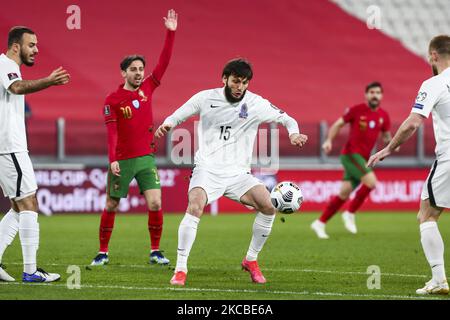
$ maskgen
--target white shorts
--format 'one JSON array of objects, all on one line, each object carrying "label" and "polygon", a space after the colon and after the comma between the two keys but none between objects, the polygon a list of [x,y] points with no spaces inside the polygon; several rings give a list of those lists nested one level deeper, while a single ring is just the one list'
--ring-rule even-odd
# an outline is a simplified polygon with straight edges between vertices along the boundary
[{"label": "white shorts", "polygon": [[37,184],[32,164],[28,152],[18,152],[20,153],[0,154],[0,186],[5,196],[15,200],[20,200],[29,196],[35,193],[37,189]]},{"label": "white shorts", "polygon": [[433,165],[431,169],[427,179],[424,184],[422,190],[421,199],[424,200],[429,199],[432,206],[444,208],[450,208],[450,160],[440,161],[436,160]]},{"label": "white shorts", "polygon": [[256,185],[263,185],[263,182],[253,176],[250,172],[236,175],[216,174],[196,166],[193,170],[189,186],[189,191],[196,187],[200,187],[205,190],[207,197],[207,204],[211,203],[223,196],[236,201],[240,202],[240,198],[249,190]]}]

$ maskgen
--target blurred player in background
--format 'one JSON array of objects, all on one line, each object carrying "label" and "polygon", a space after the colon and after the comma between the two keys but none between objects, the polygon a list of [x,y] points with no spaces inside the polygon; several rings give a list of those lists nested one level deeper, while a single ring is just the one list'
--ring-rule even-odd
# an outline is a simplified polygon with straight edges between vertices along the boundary
[{"label": "blurred player in background", "polygon": [[251,65],[243,59],[235,59],[227,63],[222,74],[223,87],[200,92],[196,94],[164,121],[155,133],[155,137],[161,137],[173,128],[192,116],[200,114],[200,123],[198,127],[199,148],[195,156],[195,164],[190,182],[188,197],[189,202],[186,214],[180,224],[178,232],[178,253],[175,273],[170,282],[173,285],[185,285],[187,273],[187,261],[197,233],[197,228],[206,205],[224,196],[241,203],[255,208],[257,212],[253,227],[253,234],[247,255],[242,262],[242,268],[250,273],[252,281],[258,283],[265,283],[266,281],[259,268],[257,261],[258,254],[262,249],[271,231],[276,211],[271,202],[269,192],[263,184],[250,173],[253,147],[259,124],[267,122],[278,122],[287,128],[291,144],[302,147],[306,142],[307,136],[299,134],[297,122],[265,99],[247,90],[249,83],[253,76]]},{"label": "blurred player in background", "polygon": [[362,183],[354,198],[350,203],[347,210],[342,215],[345,227],[351,233],[356,234],[357,230],[355,222],[355,214],[366,198],[375,187],[377,182],[375,174],[366,164],[371,152],[375,145],[381,131],[383,141],[388,144],[391,139],[390,126],[390,119],[386,111],[380,107],[380,103],[383,97],[383,89],[381,83],[377,82],[372,82],[366,86],[365,95],[366,103],[359,104],[347,109],[344,115],[337,120],[328,131],[327,137],[322,146],[323,150],[328,154],[332,149],[332,144],[334,139],[345,124],[350,124],[350,130],[349,138],[341,153],[340,158],[342,164],[344,168],[344,177],[339,194],[333,197],[318,220],[316,220],[312,223],[311,227],[320,239],[329,239],[324,227],[328,221],[340,208],[348,199],[352,191]]},{"label": "blurred player in background", "polygon": [[108,252],[108,245],[114,225],[115,216],[120,202],[120,198],[127,198],[129,186],[134,177],[137,182],[141,192],[144,196],[148,207],[148,226],[151,242],[150,263],[163,264],[168,264],[169,260],[165,258],[159,248],[163,225],[163,213],[161,207],[161,187],[154,156],[155,148],[153,133],[152,94],[158,86],[168,66],[172,53],[175,34],[177,27],[177,13],[173,10],[169,10],[167,15],[164,19],[167,30],[164,46],[157,65],[148,77],[144,78],[145,60],[143,56],[135,55],[126,57],[120,65],[125,83],[106,98],[103,112],[108,133],[109,170],[108,176],[106,206],[101,216],[99,235],[100,247],[99,252],[90,265],[103,265],[109,263]]},{"label": "blurred player in background", "polygon": [[421,125],[424,120],[432,113],[434,133],[436,142],[436,159],[422,190],[420,207],[418,215],[418,220],[420,224],[421,241],[424,252],[432,272],[432,279],[426,283],[424,287],[417,290],[416,294],[449,294],[449,288],[446,277],[444,263],[444,243],[438,228],[437,222],[444,208],[450,208],[450,35],[441,35],[432,39],[429,45],[429,59],[434,76],[422,83],[410,114],[400,127],[388,146],[371,157],[368,163],[369,166],[374,166],[389,155],[398,147],[410,138]]},{"label": "blurred player in background", "polygon": [[12,242],[18,231],[21,243],[24,267],[22,279],[23,282],[50,282],[59,280],[60,275],[46,272],[42,269],[37,267],[36,257],[39,244],[38,203],[35,195],[37,186],[33,168],[28,152],[25,122],[25,106],[24,95],[42,90],[51,86],[68,84],[70,78],[69,74],[61,67],[52,72],[48,77],[36,80],[22,80],[20,69],[21,65],[33,66],[38,52],[36,35],[31,29],[19,26],[11,29],[8,35],[8,49],[6,54],[0,54],[0,185],[5,196],[9,197],[12,207],[0,222],[0,281],[16,281],[4,269],[1,263],[2,257],[6,249]]}]

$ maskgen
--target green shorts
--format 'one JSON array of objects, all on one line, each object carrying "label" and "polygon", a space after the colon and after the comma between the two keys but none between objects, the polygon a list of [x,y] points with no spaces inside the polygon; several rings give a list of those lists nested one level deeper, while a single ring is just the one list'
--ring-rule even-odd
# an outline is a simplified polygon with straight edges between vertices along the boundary
[{"label": "green shorts", "polygon": [[344,175],[343,180],[350,181],[354,189],[360,184],[362,177],[368,173],[372,172],[372,169],[367,167],[366,160],[359,154],[355,153],[353,154],[346,154],[340,155],[340,160],[344,168]]},{"label": "green shorts", "polygon": [[126,198],[128,194],[130,184],[134,177],[138,184],[141,194],[146,190],[155,189],[161,189],[160,181],[155,161],[155,156],[152,154],[149,155],[123,160],[119,160],[120,172],[120,176],[114,176],[109,168],[108,173],[107,193],[112,197],[117,198]]}]

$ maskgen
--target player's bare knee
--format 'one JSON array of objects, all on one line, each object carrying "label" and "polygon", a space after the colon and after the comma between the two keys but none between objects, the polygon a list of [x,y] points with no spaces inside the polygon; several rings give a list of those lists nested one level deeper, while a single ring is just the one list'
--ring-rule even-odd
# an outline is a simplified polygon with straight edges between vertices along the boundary
[{"label": "player's bare knee", "polygon": [[199,217],[203,214],[204,206],[200,202],[196,201],[189,202],[189,203],[187,212],[192,215],[198,217]]},{"label": "player's bare knee", "polygon": [[261,204],[255,203],[255,209],[260,212],[267,215],[272,215],[276,214],[277,211],[270,201],[268,201]]},{"label": "player's bare knee", "polygon": [[148,206],[149,210],[154,211],[158,211],[160,210],[162,206],[161,199],[152,199],[148,204]]},{"label": "player's bare knee", "polygon": [[106,211],[110,212],[114,212],[118,210],[118,207],[120,202],[120,198],[113,198],[107,197],[106,204]]},{"label": "player's bare knee", "polygon": [[342,200],[347,200],[349,197],[351,193],[351,189],[350,191],[340,191],[338,195],[338,197]]},{"label": "player's bare knee", "polygon": [[37,199],[35,194],[34,194],[20,200],[14,201],[17,210],[14,211],[18,212],[27,211],[31,211],[38,212],[38,204]]}]

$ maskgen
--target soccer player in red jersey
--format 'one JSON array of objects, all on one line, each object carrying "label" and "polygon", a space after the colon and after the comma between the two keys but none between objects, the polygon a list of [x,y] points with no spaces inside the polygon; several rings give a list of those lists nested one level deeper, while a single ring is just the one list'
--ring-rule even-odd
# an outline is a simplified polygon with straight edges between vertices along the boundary
[{"label": "soccer player in red jersey", "polygon": [[329,131],[326,139],[322,146],[323,150],[328,154],[332,149],[332,142],[344,125],[348,123],[350,126],[350,133],[349,138],[340,155],[340,160],[344,168],[344,177],[339,194],[333,197],[318,220],[316,220],[312,223],[311,227],[320,239],[328,239],[329,237],[325,231],[325,226],[328,220],[336,213],[349,197],[352,191],[362,182],[361,186],[356,193],[355,197],[350,203],[347,210],[343,213],[342,217],[346,228],[351,233],[356,234],[357,230],[355,222],[355,214],[369,194],[375,188],[377,181],[376,176],[371,168],[367,168],[366,164],[372,150],[381,132],[383,141],[388,144],[391,140],[390,125],[390,119],[388,113],[379,106],[383,96],[383,89],[381,83],[374,82],[367,85],[365,92],[366,103],[359,104],[347,109],[344,115],[337,120],[332,126]]},{"label": "soccer player in red jersey", "polygon": [[164,19],[167,32],[163,49],[158,62],[156,66],[148,77],[144,78],[145,60],[143,56],[135,55],[125,57],[120,65],[125,83],[121,84],[116,91],[107,96],[103,111],[108,134],[109,171],[108,176],[106,205],[101,217],[99,234],[100,242],[99,252],[90,265],[103,265],[109,263],[108,246],[114,224],[115,216],[121,198],[127,198],[129,185],[134,178],[137,182],[141,192],[144,196],[148,207],[148,226],[151,242],[150,263],[168,264],[169,260],[165,258],[159,248],[163,222],[163,215],[161,207],[161,187],[154,156],[155,149],[151,98],[154,90],[158,87],[163,76],[168,66],[172,52],[177,21],[177,15],[174,10],[169,10],[167,15]]}]

